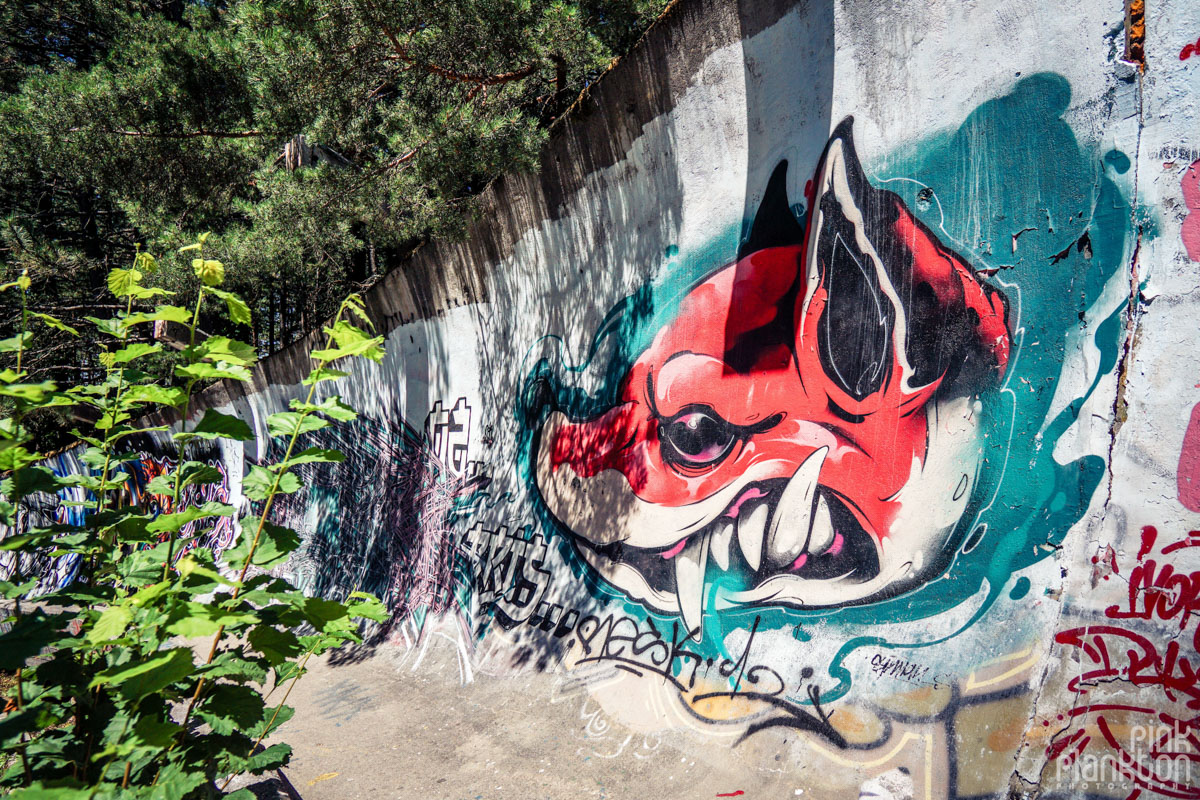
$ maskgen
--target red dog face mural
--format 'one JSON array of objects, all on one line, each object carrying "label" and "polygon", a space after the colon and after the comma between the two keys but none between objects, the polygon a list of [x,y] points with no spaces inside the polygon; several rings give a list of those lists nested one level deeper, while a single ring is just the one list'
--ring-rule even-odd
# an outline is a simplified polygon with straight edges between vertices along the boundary
[{"label": "red dog face mural", "polygon": [[578,551],[609,583],[652,608],[681,615],[690,631],[700,630],[710,569],[726,575],[718,605],[838,606],[879,600],[918,585],[944,569],[980,466],[979,394],[1001,379],[1009,358],[1006,299],[910,214],[897,195],[870,186],[854,152],[849,118],[833,133],[812,184],[806,230],[787,207],[784,162],[776,170],[739,258],[690,290],[673,322],[662,329],[622,382],[618,405],[594,419],[571,419],[557,410],[546,419],[535,446],[538,488],[549,510],[572,535]]}]

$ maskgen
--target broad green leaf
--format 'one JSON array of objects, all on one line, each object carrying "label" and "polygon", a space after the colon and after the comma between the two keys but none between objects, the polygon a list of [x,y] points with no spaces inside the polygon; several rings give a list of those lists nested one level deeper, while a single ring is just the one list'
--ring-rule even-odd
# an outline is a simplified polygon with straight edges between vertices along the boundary
[{"label": "broad green leaf", "polygon": [[277,769],[286,765],[292,752],[291,746],[283,743],[276,743],[252,756],[244,762],[243,768],[253,774],[258,775],[269,769]]},{"label": "broad green leaf", "polygon": [[261,624],[251,629],[248,635],[249,644],[261,654],[272,667],[277,666],[290,659],[298,657],[303,650],[295,633],[290,630],[281,630],[271,625]]},{"label": "broad green leaf", "polygon": [[8,630],[0,634],[0,670],[12,672],[25,665],[25,661],[37,655],[60,636],[59,630],[63,622],[59,617],[45,615],[40,609],[23,616]]},{"label": "broad green leaf", "polygon": [[162,404],[177,408],[181,407],[187,401],[187,394],[183,389],[175,387],[169,387],[154,385],[136,385],[128,388],[124,396],[125,401],[129,403],[141,403],[145,402]]},{"label": "broad green leaf", "polygon": [[185,525],[195,520],[217,516],[233,516],[236,512],[233,506],[213,501],[209,501],[200,506],[189,506],[178,512],[158,515],[146,528],[151,532],[177,532]]},{"label": "broad green leaf", "polygon": [[370,619],[382,623],[389,621],[390,615],[384,603],[374,596],[364,592],[357,591],[350,594],[347,606],[350,617]]},{"label": "broad green leaf", "polygon": [[195,354],[198,359],[214,362],[225,362],[242,366],[252,366],[258,358],[253,347],[246,343],[223,336],[211,336],[195,347]]},{"label": "broad green leaf", "polygon": [[254,439],[254,435],[248,424],[235,416],[224,414],[208,408],[203,417],[190,432],[198,437],[206,439],[226,438],[241,441],[249,441]]},{"label": "broad green leaf", "polygon": [[21,584],[17,584],[7,581],[0,581],[0,596],[10,600],[25,596],[36,588],[39,581],[36,578]]},{"label": "broad green leaf", "polygon": [[55,781],[45,782],[39,780],[33,782],[27,787],[18,788],[8,795],[10,800],[90,800],[94,793],[94,789],[78,788],[66,785],[62,785]]},{"label": "broad green leaf", "polygon": [[16,470],[0,482],[0,492],[10,500],[16,501],[30,494],[39,492],[54,493],[66,484],[49,469],[41,466],[32,466]]},{"label": "broad green leaf", "polygon": [[221,627],[244,623],[253,623],[259,621],[255,615],[233,613],[195,602],[189,602],[177,608],[166,628],[169,633],[187,638],[215,635]]},{"label": "broad green leaf", "polygon": [[204,362],[188,365],[175,367],[175,374],[180,378],[201,380],[210,379],[230,379],[240,381],[250,381],[251,373],[243,366],[220,361],[215,364]]},{"label": "broad green leaf", "polygon": [[349,376],[350,373],[327,367],[319,367],[313,369],[309,374],[302,382],[304,386],[311,386],[323,382]]},{"label": "broad green leaf", "polygon": [[42,322],[51,328],[65,332],[73,336],[79,336],[78,330],[64,323],[51,315],[37,312],[28,312],[29,316]]},{"label": "broad green leaf", "polygon": [[192,312],[184,308],[170,305],[160,305],[150,312],[141,312],[132,314],[121,323],[126,328],[147,322],[158,321],[173,322],[186,325],[192,322]]},{"label": "broad green leaf", "polygon": [[187,648],[175,648],[160,653],[150,658],[112,667],[101,672],[89,683],[89,688],[105,685],[115,685],[128,699],[137,699],[159,691],[189,675],[194,669],[192,651]]},{"label": "broad green leaf", "polygon": [[143,342],[136,342],[120,350],[116,351],[111,354],[112,360],[114,364],[121,363],[128,363],[136,359],[149,354],[160,352],[163,347],[159,344],[151,344]]},{"label": "broad green leaf", "polygon": [[168,580],[164,580],[157,583],[144,587],[131,596],[129,601],[132,606],[137,607],[141,607],[154,600],[160,596],[171,588],[172,581]]},{"label": "broad green leaf", "polygon": [[270,470],[277,471],[283,469],[289,469],[295,466],[306,463],[339,463],[345,460],[344,452],[337,450],[312,447],[304,450],[285,461],[270,466]]},{"label": "broad green leaf", "polygon": [[154,273],[158,267],[158,263],[154,256],[147,252],[140,251],[135,255],[134,268],[144,271],[145,274],[150,275]]},{"label": "broad green leaf", "polygon": [[131,294],[134,289],[139,286],[143,276],[141,272],[136,269],[113,268],[109,273],[107,279],[107,285],[110,292],[117,297],[125,297]]},{"label": "broad green leaf", "polygon": [[275,708],[267,708],[262,720],[247,733],[255,739],[265,738],[275,731],[292,718],[295,713],[295,708],[285,705],[281,705]]},{"label": "broad green leaf", "polygon": [[320,412],[332,419],[339,421],[351,421],[357,418],[357,412],[352,408],[341,401],[340,397],[335,395],[327,398],[320,403],[305,402],[297,399],[291,401],[290,406],[293,410],[301,412]]},{"label": "broad green leaf", "polygon": [[232,292],[209,287],[208,291],[212,294],[225,301],[230,318],[234,323],[247,325],[251,325],[251,312],[249,306],[236,294]]},{"label": "broad green leaf", "polygon": [[[205,551],[198,549],[180,559],[175,566],[179,573],[186,578],[194,574],[198,575],[227,586],[237,586],[235,582],[223,576],[215,570],[202,564],[195,556],[200,553]],[[210,555],[207,559],[212,564]]]},{"label": "broad green leaf", "polygon": [[330,425],[327,421],[315,416],[290,411],[271,414],[267,419],[268,432],[270,436],[275,437],[281,436],[286,437],[322,429]]},{"label": "broad green leaf", "polygon": [[11,352],[15,352],[23,348],[27,348],[33,338],[33,334],[30,330],[16,336],[0,340],[0,353]]},{"label": "broad green leaf", "polygon": [[193,272],[201,281],[205,286],[210,287],[220,286],[224,279],[224,265],[220,261],[208,259],[197,258],[192,261]]},{"label": "broad green leaf", "polygon": [[131,324],[128,319],[123,321],[117,318],[102,319],[90,316],[85,316],[84,319],[90,322],[96,327],[99,332],[115,337],[120,337],[124,330],[124,326]]},{"label": "broad green leaf", "polygon": [[225,476],[218,468],[202,462],[189,461],[179,468],[182,476],[181,486],[196,485],[203,485],[223,482]]},{"label": "broad green leaf", "polygon": [[[267,469],[254,464],[243,478],[242,485],[243,494],[251,500],[258,501],[266,500],[272,488],[275,484],[276,475]],[[277,491],[284,494],[290,494],[299,490],[302,486],[298,477],[290,473],[286,473],[280,477]]]},{"label": "broad green leaf", "polygon": [[239,646],[234,648],[220,652],[211,664],[199,667],[196,672],[206,676],[210,679],[223,678],[239,682],[264,683],[269,673],[263,659],[257,656],[245,656],[243,647]]},{"label": "broad green leaf", "polygon": [[[286,561],[290,553],[299,547],[299,537],[293,530],[266,522],[263,526],[251,563],[263,569],[268,569]],[[240,569],[249,552],[259,525],[259,519],[254,516],[248,516],[242,520],[242,528],[237,545],[223,552],[221,557],[231,567]]]},{"label": "broad green leaf", "polygon": [[145,493],[165,497],[171,497],[174,493],[174,475],[156,475],[144,487]]},{"label": "broad green leaf", "polygon": [[0,384],[0,396],[15,397],[33,403],[41,404],[47,397],[57,389],[56,384],[49,381],[44,381],[38,384]]},{"label": "broad green leaf", "polygon": [[101,644],[111,642],[121,637],[133,616],[133,610],[127,606],[114,606],[106,609],[87,635],[87,639],[94,644]]}]

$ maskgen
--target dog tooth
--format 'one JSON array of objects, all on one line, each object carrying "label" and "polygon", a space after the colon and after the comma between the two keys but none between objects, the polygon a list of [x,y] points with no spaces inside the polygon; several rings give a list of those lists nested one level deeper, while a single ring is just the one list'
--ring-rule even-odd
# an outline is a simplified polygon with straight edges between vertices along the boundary
[{"label": "dog tooth", "polygon": [[704,579],[711,534],[694,535],[683,550],[674,557],[676,589],[681,616],[689,634],[698,642],[701,638],[703,607]]},{"label": "dog tooth", "polygon": [[817,556],[821,555],[828,551],[835,539],[835,533],[827,501],[823,495],[818,495],[817,504],[813,519],[807,550],[810,555]]},{"label": "dog tooth", "polygon": [[776,505],[766,540],[766,556],[770,565],[776,567],[788,567],[805,551],[813,521],[814,498],[816,494],[819,475],[828,451],[828,447],[822,447],[809,455],[793,474]]},{"label": "dog tooth", "polygon": [[757,571],[761,563],[766,525],[769,509],[765,503],[759,503],[747,514],[739,514],[736,531],[738,543],[744,557],[751,569]]},{"label": "dog tooth", "polygon": [[729,571],[729,552],[735,526],[732,520],[720,520],[710,535],[710,552],[717,566],[723,571]]}]

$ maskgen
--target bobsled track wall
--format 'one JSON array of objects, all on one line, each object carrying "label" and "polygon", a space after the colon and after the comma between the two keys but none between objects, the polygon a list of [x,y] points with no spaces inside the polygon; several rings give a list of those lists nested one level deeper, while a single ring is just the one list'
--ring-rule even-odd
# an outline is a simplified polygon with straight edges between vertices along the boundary
[{"label": "bobsled track wall", "polygon": [[[851,797],[868,781],[902,782],[917,798],[1000,796],[1036,788],[1047,797],[1200,797],[1200,207],[1200,3],[1151,0],[1144,16],[1117,0],[921,2],[680,0],[556,127],[536,173],[506,176],[487,191],[480,221],[463,241],[431,244],[368,293],[369,311],[388,343],[383,363],[360,366],[336,388],[363,414],[355,423],[310,434],[311,444],[343,448],[347,462],[313,469],[280,510],[304,544],[284,569],[307,591],[337,597],[359,588],[384,596],[395,614],[378,646],[419,652],[435,636],[454,640],[463,681],[540,670],[649,743],[667,730],[743,743],[777,735],[815,797]],[[272,448],[263,420],[299,394],[312,339],[261,364],[251,389],[213,387],[204,402],[257,421],[258,442],[209,453],[226,478],[205,491],[241,504],[240,475]],[[149,451],[131,468],[142,487],[168,455]],[[67,558],[42,564],[44,581],[71,581],[75,565]],[[240,535],[232,523],[199,539],[221,549]],[[78,470],[69,450],[50,466]],[[50,503],[43,515],[79,513]]]}]

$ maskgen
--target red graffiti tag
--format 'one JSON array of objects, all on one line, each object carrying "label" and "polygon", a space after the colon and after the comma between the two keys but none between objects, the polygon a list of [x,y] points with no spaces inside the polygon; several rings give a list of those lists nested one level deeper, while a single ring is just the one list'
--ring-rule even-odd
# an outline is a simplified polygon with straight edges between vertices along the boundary
[{"label": "red graffiti tag", "polygon": [[1185,61],[1194,55],[1200,57],[1200,37],[1196,41],[1184,45],[1180,52],[1179,57],[1180,61]]},{"label": "red graffiti tag", "polygon": [[[1137,787],[1178,798],[1200,798],[1200,791],[1189,778],[1193,762],[1200,771],[1200,625],[1193,624],[1200,614],[1200,570],[1188,572],[1174,562],[1181,552],[1200,546],[1200,531],[1189,531],[1184,537],[1162,544],[1155,526],[1143,526],[1135,564],[1128,571],[1128,592],[1125,601],[1106,607],[1105,616],[1112,623],[1087,625],[1056,634],[1056,643],[1077,649],[1081,668],[1067,686],[1079,699],[1079,705],[1057,719],[1070,721],[1070,727],[1059,734],[1045,751],[1063,767],[1078,769],[1081,759],[1104,759],[1104,764]],[[1103,695],[1111,687],[1124,695],[1123,685],[1155,692],[1138,705],[1104,702]],[[1092,561],[1118,575],[1123,574],[1112,549],[1106,547]],[[1163,623],[1176,623],[1181,634],[1191,628],[1191,637],[1164,637],[1155,629]],[[1089,752],[1089,747],[1100,751],[1099,757]],[[1162,764],[1173,765],[1164,772]]]}]

